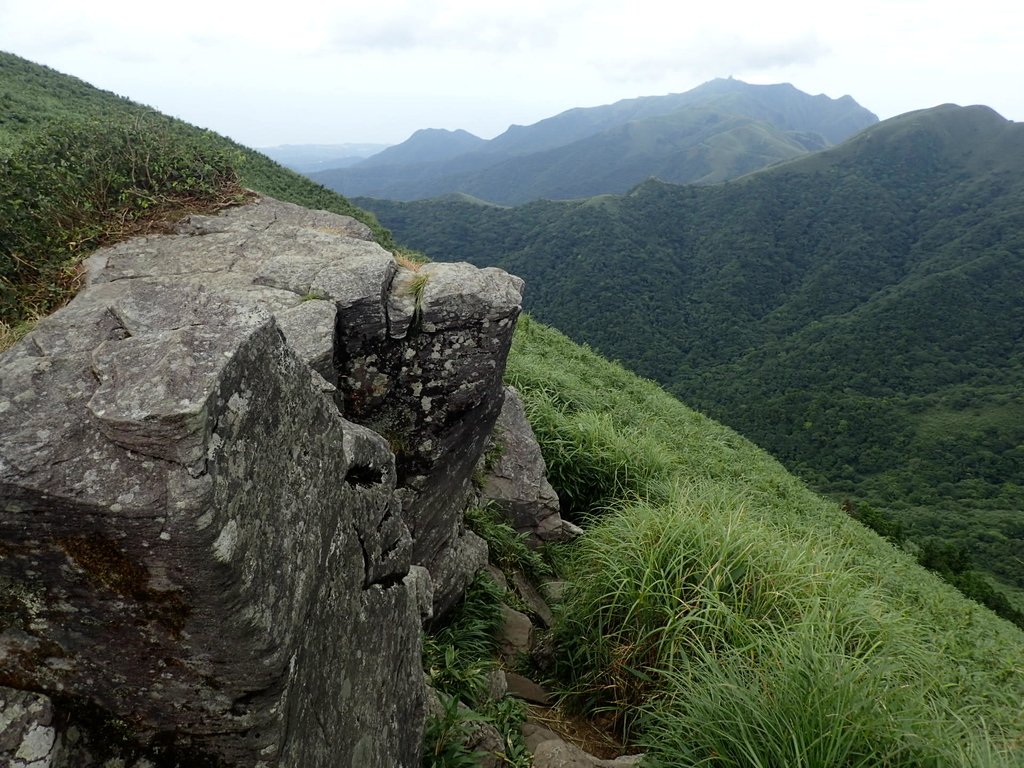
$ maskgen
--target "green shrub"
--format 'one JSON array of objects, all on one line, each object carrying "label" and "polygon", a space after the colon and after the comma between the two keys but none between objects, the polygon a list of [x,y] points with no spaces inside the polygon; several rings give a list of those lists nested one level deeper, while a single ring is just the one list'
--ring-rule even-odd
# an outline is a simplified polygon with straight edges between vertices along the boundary
[{"label": "green shrub", "polygon": [[161,220],[189,209],[207,209],[239,200],[241,189],[227,153],[179,128],[169,117],[125,117],[118,120],[71,119],[52,122],[25,136],[10,155],[0,159],[0,219],[5,223],[0,233],[0,322],[13,326],[29,317],[48,313],[67,300],[77,287],[77,262],[92,249],[138,230],[139,221]]}]

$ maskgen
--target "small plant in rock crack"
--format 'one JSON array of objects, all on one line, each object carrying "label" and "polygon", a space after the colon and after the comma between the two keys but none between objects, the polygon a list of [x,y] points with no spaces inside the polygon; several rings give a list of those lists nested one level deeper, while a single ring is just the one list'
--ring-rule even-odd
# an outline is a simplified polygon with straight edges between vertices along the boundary
[{"label": "small plant in rock crack", "polygon": [[415,306],[414,312],[418,317],[422,312],[423,298],[426,286],[429,280],[430,274],[416,273],[404,288],[405,292],[413,298]]}]

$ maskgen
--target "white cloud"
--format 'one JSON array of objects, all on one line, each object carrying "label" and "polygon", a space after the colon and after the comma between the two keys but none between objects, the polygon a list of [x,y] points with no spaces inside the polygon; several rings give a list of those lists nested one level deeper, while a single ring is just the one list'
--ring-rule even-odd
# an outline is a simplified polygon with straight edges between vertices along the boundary
[{"label": "white cloud", "polygon": [[994,0],[954,3],[947,0],[863,0],[855,6],[795,0],[693,4],[667,0],[445,0],[295,0],[268,13],[250,1],[177,0],[172,4],[140,4],[135,0],[0,0],[0,47],[252,144],[401,140],[420,127],[462,128],[490,137],[512,123],[528,123],[575,106],[590,106],[635,96],[685,90],[713,77],[731,75],[755,82],[788,81],[807,92],[849,95],[883,116],[948,101],[989,104],[1010,118],[1024,119],[1024,59],[1019,54],[1019,35],[1024,26],[1024,5]]}]

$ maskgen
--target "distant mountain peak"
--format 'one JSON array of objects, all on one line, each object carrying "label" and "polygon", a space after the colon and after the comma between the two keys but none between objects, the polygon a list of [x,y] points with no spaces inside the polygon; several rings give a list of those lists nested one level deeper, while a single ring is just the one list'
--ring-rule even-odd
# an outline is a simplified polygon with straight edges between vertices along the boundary
[{"label": "distant mountain peak", "polygon": [[405,141],[381,152],[358,164],[356,168],[368,168],[438,162],[448,160],[480,148],[487,144],[485,140],[463,129],[424,128],[417,130]]},{"label": "distant mountain peak", "polygon": [[562,199],[623,192],[652,175],[677,183],[715,183],[830,146],[877,122],[878,118],[851,99],[838,100],[806,94],[790,84],[755,85],[733,78],[715,78],[685,93],[638,97],[596,107],[570,109],[527,126],[514,125],[488,142],[464,131],[419,130],[406,141],[346,170],[316,175],[317,180],[343,194],[409,200],[461,192],[496,203],[513,204],[541,198]]}]

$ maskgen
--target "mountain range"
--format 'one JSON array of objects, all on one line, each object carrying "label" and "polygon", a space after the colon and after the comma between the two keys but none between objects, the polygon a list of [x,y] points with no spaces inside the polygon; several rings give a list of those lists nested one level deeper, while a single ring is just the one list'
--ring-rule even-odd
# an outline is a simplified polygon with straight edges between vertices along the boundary
[{"label": "mountain range", "polygon": [[295,145],[289,144],[256,148],[262,153],[284,166],[300,173],[309,173],[331,169],[348,167],[384,150],[391,145],[370,143],[348,143],[344,144],[305,144]]},{"label": "mountain range", "polygon": [[675,183],[710,183],[734,178],[765,166],[829,146],[878,121],[876,116],[847,96],[840,99],[808,95],[788,84],[753,85],[732,79],[717,79],[684,93],[630,99],[599,107],[572,109],[529,126],[513,126],[489,142],[465,131],[421,130],[404,142],[349,167],[309,174],[317,181],[343,194],[409,200],[461,193],[504,205],[542,198],[562,199],[623,192],[651,176]]},{"label": "mountain range", "polygon": [[989,108],[946,105],[889,119],[830,149],[715,186],[678,186],[651,179],[624,195],[505,208],[457,198],[407,203],[357,198],[404,242],[435,257],[503,267],[527,279],[529,311],[665,386],[682,399],[752,438],[821,490],[892,511],[920,536],[939,534],[961,539],[1009,585],[1024,588],[1024,519],[1024,206],[1024,126],[1007,121]]}]

